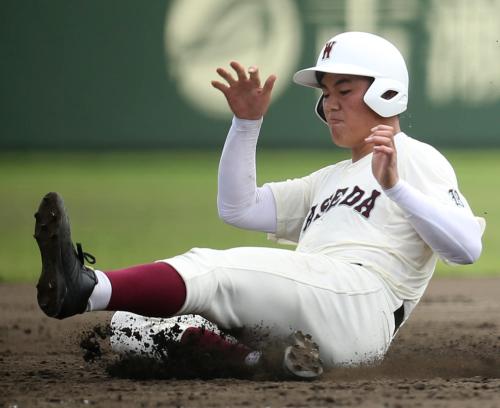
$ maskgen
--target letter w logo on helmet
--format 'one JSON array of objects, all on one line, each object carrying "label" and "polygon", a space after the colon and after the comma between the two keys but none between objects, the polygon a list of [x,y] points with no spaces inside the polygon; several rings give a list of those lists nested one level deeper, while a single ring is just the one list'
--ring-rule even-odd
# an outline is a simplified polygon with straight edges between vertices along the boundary
[{"label": "letter w logo on helmet", "polygon": [[330,54],[334,44],[335,44],[335,41],[331,41],[326,43],[323,51],[322,60],[329,58],[330,58]]}]

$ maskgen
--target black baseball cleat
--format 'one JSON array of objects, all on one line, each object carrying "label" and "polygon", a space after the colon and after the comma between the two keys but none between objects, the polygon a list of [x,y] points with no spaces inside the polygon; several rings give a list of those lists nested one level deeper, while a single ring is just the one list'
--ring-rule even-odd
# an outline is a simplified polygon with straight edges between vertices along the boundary
[{"label": "black baseball cleat", "polygon": [[86,311],[88,300],[97,282],[96,275],[92,269],[84,265],[84,259],[91,263],[95,263],[95,258],[83,252],[80,244],[77,244],[77,251],[72,243],[69,219],[66,213],[62,197],[52,191],[43,198],[35,215],[36,220],[34,237],[37,241],[40,250],[42,263],[42,271],[37,286],[37,296],[38,304],[45,314],[51,317],[61,319]]},{"label": "black baseball cleat", "polygon": [[283,366],[286,374],[290,377],[297,379],[308,380],[313,380],[321,376],[323,372],[322,362],[320,358],[319,348],[317,344],[313,342],[311,335],[307,334],[304,335],[301,331],[296,331],[291,334],[288,341],[289,345],[285,350],[283,362]]}]

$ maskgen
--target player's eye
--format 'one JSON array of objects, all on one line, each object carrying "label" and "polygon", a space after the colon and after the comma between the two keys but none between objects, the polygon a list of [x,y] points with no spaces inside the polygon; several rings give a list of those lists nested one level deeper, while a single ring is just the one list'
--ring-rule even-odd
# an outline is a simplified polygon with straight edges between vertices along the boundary
[{"label": "player's eye", "polygon": [[352,91],[350,90],[343,90],[341,91],[340,92],[341,95],[346,95]]},{"label": "player's eye", "polygon": [[323,99],[327,99],[329,95],[330,94],[323,93],[322,97],[323,95]]}]

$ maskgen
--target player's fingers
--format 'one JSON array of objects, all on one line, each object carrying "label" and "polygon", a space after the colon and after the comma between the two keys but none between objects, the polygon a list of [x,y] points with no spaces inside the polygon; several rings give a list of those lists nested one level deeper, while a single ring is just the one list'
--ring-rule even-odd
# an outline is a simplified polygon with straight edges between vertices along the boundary
[{"label": "player's fingers", "polygon": [[376,127],[371,129],[372,131],[372,135],[377,135],[389,137],[394,137],[394,131],[390,128],[385,129]]},{"label": "player's fingers", "polygon": [[380,145],[393,146],[393,139],[390,137],[384,136],[372,135],[364,139],[368,143],[372,143],[376,145]]},{"label": "player's fingers", "polygon": [[371,129],[372,132],[379,131],[389,131],[393,133],[394,133],[394,129],[392,126],[380,124]]},{"label": "player's fingers", "polygon": [[373,147],[373,151],[378,153],[382,153],[387,155],[389,156],[394,154],[394,149],[390,147],[382,145],[377,145]]},{"label": "player's fingers", "polygon": [[258,88],[260,88],[261,84],[259,74],[258,68],[254,66],[250,66],[248,70],[250,81]]},{"label": "player's fingers", "polygon": [[211,85],[215,88],[219,90],[225,95],[229,88],[228,86],[220,82],[216,81],[211,81]]},{"label": "player's fingers", "polygon": [[223,78],[225,79],[230,86],[233,86],[236,82],[236,81],[229,72],[228,72],[222,68],[217,68],[216,72]]},{"label": "player's fingers", "polygon": [[370,137],[375,136],[380,137],[384,137],[393,140],[394,136],[392,132],[390,131],[383,131],[377,130],[370,135]]},{"label": "player's fingers", "polygon": [[270,75],[265,82],[263,89],[263,93],[266,94],[270,94],[273,88],[275,82],[277,78],[275,75]]},{"label": "player's fingers", "polygon": [[243,66],[237,62],[236,61],[232,61],[230,64],[230,65],[236,72],[239,80],[242,81],[246,81],[247,79],[247,77]]}]

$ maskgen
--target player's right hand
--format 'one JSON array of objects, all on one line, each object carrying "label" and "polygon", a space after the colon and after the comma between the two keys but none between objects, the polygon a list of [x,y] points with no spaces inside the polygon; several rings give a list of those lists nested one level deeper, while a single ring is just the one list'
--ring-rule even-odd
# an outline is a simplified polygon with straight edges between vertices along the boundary
[{"label": "player's right hand", "polygon": [[237,74],[237,80],[228,72],[222,68],[217,68],[216,72],[227,82],[227,85],[218,81],[211,81],[213,87],[221,91],[225,96],[231,110],[235,116],[241,119],[260,119],[266,112],[269,106],[271,98],[271,93],[276,79],[276,75],[270,75],[265,82],[263,88],[261,85],[258,68],[256,67],[250,67],[247,74],[244,67],[237,62],[233,61],[229,64]]}]

